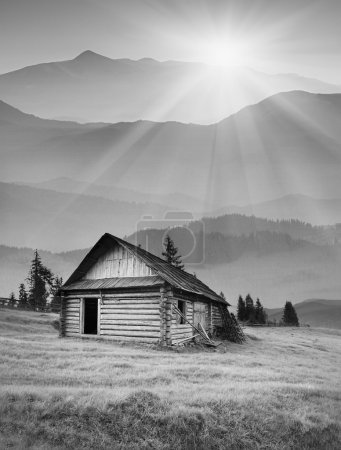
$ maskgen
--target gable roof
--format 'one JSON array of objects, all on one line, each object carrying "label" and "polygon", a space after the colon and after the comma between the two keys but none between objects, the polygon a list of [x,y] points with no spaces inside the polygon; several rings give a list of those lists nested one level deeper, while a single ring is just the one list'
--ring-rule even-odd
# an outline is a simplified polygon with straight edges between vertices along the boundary
[{"label": "gable roof", "polygon": [[76,289],[76,285],[80,286],[79,282],[91,267],[103,253],[107,250],[109,246],[115,243],[119,244],[136,257],[143,261],[149,267],[154,271],[157,276],[172,286],[176,288],[190,293],[199,295],[224,304],[230,306],[222,297],[217,294],[206,285],[194,276],[174,266],[162,259],[137,246],[136,246],[106,232],[99,240],[85,257],[60,290],[64,290]]}]

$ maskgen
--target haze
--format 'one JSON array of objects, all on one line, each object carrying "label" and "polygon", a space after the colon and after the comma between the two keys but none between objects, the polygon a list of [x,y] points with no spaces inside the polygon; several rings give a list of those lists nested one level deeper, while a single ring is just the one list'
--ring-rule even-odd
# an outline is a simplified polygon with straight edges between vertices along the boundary
[{"label": "haze", "polygon": [[239,63],[262,71],[275,72],[294,72],[310,77],[316,77],[332,83],[339,83],[341,72],[340,44],[341,36],[339,21],[341,14],[341,3],[337,0],[299,0],[294,2],[255,0],[214,1],[210,0],[167,1],[163,0],[98,0],[94,1],[72,0],[2,0],[0,4],[0,74],[25,66],[42,62],[70,59],[87,48],[112,58],[126,58],[137,59],[148,57],[163,60],[197,61],[227,64]]}]

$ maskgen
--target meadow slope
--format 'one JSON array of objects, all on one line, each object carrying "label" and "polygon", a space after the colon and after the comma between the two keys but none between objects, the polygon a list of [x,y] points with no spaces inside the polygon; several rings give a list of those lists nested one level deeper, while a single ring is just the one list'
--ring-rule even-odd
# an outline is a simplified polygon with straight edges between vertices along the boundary
[{"label": "meadow slope", "polygon": [[341,332],[305,328],[297,329],[247,329],[248,339],[245,345],[229,344],[221,345],[218,351],[186,349],[175,351],[143,346],[85,340],[59,339],[51,323],[56,317],[52,315],[0,310],[1,379],[0,408],[0,447],[43,449],[89,448],[104,449],[263,449],[339,449],[341,434],[341,405],[339,368],[341,363]]}]

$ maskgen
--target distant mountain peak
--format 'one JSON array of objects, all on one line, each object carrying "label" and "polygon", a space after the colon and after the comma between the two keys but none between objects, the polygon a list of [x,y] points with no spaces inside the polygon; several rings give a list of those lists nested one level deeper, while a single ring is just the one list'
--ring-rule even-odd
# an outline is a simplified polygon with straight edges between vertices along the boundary
[{"label": "distant mountain peak", "polygon": [[107,59],[111,59],[104,56],[92,51],[93,50],[86,50],[84,51],[74,58],[75,61],[86,60],[90,60],[96,58]]}]

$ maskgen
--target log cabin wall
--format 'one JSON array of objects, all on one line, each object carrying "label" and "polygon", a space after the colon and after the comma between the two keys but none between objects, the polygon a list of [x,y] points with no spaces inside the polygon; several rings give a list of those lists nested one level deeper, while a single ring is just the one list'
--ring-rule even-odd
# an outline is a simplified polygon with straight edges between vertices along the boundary
[{"label": "log cabin wall", "polygon": [[[179,315],[175,312],[173,312],[171,328],[171,339],[173,344],[177,343],[177,341],[193,336],[194,332],[193,328],[187,323],[181,324],[180,323]],[[185,309],[186,313],[185,316],[187,320],[191,323],[193,323],[193,302],[179,298],[174,297],[171,302],[176,306],[178,306],[178,301],[182,301],[185,302]]]},{"label": "log cabin wall", "polygon": [[212,304],[212,321],[213,329],[217,327],[221,327],[223,325],[222,320],[221,314],[220,310],[218,306],[214,304]]},{"label": "log cabin wall", "polygon": [[127,341],[136,341],[150,343],[159,343],[161,339],[161,301],[160,293],[134,294],[136,295],[126,294],[108,295],[103,299],[100,310],[100,336],[104,338],[108,338]]},{"label": "log cabin wall", "polygon": [[137,258],[122,246],[116,245],[115,247],[109,250],[97,260],[97,261],[89,270],[83,279],[96,279],[120,277],[139,277],[156,275],[154,271],[151,269],[141,260]]},{"label": "log cabin wall", "polygon": [[62,308],[62,312],[64,321],[63,328],[64,326],[64,334],[66,337],[71,336],[80,336],[80,302],[81,302],[80,298],[69,297],[65,297],[63,300],[64,304],[64,308]]},{"label": "log cabin wall", "polygon": [[106,294],[101,300],[101,293],[96,294],[92,293],[88,295],[82,293],[79,297],[71,296],[64,298],[64,307],[62,310],[63,335],[67,337],[89,336],[83,333],[84,329],[83,317],[84,317],[82,302],[84,298],[89,298],[98,299],[98,321],[97,338],[110,339],[121,341],[136,341],[150,343],[158,343],[161,339],[161,317],[160,312],[161,306],[160,299],[161,301],[160,292],[128,293]]}]

